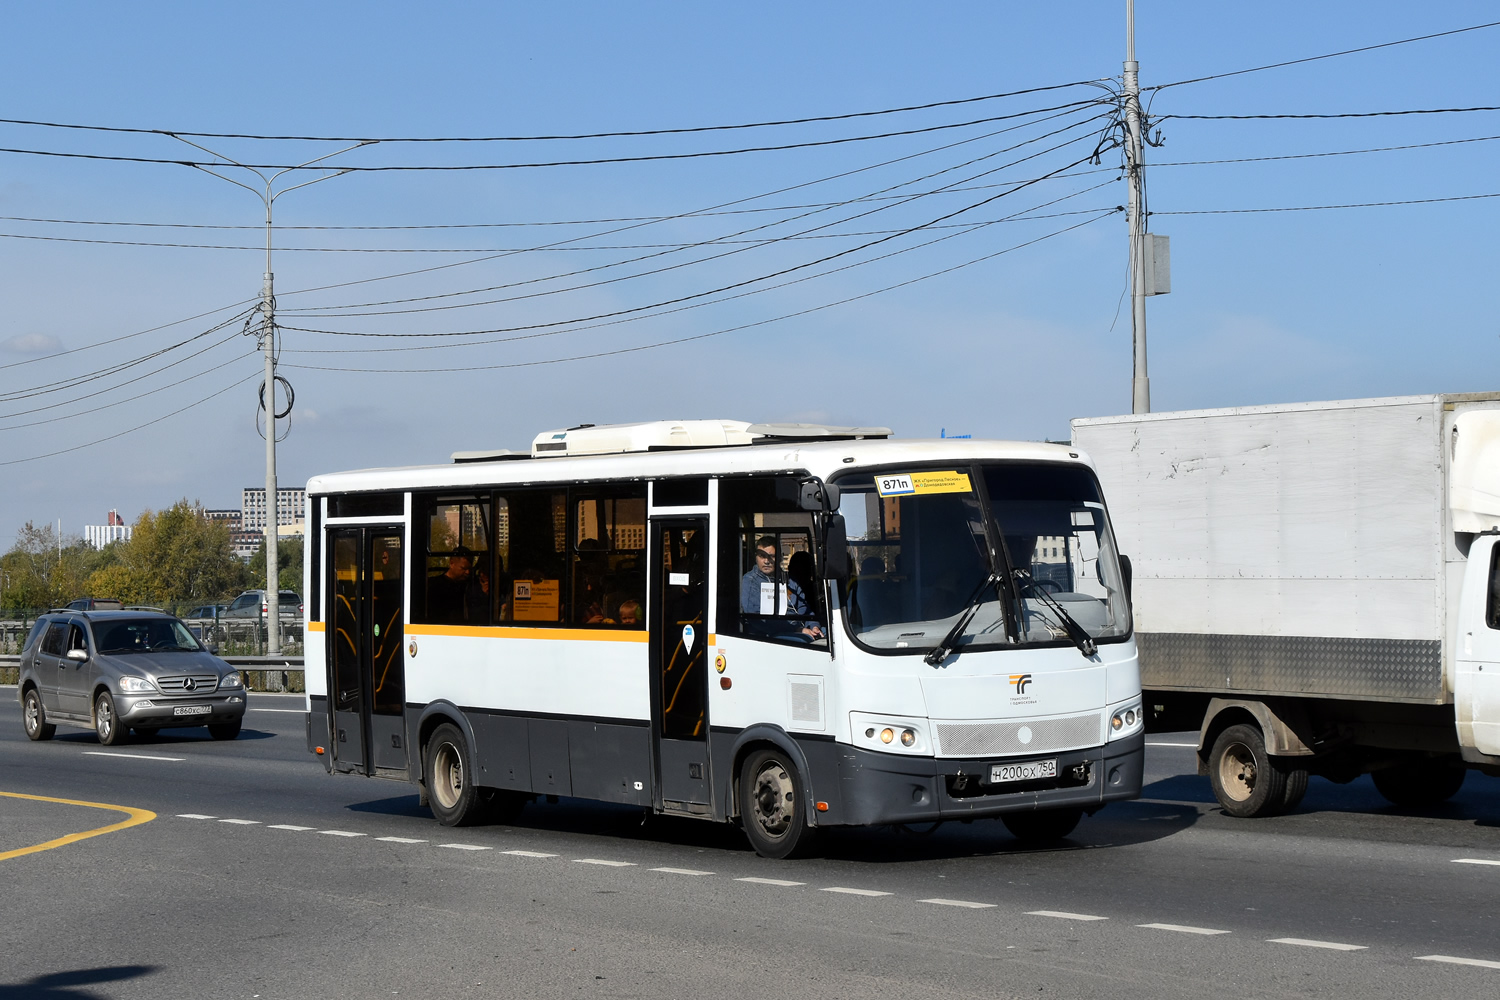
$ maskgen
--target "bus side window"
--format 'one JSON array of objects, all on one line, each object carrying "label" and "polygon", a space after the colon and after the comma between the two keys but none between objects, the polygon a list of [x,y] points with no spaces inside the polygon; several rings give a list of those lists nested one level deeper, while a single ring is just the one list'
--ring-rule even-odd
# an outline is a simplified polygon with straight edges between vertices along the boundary
[{"label": "bus side window", "polygon": [[490,537],[490,501],[476,497],[424,497],[419,508],[424,512],[421,522],[426,531],[423,580],[413,582],[412,621],[429,624],[488,625],[494,570]]},{"label": "bus side window", "polygon": [[646,530],[646,501],[644,484],[573,493],[572,603],[570,620],[573,624],[594,627],[619,626],[644,629]]},{"label": "bus side window", "polygon": [[737,480],[721,480],[719,494],[719,590],[718,631],[728,634],[805,646],[826,644],[826,611],[823,588],[814,557],[812,516],[796,504],[798,477],[786,476]]},{"label": "bus side window", "polygon": [[535,624],[555,624],[565,621],[565,602],[564,583],[568,569],[568,515],[566,490],[510,490],[496,498],[497,513],[496,542],[508,558],[497,567],[492,591],[496,621]]}]

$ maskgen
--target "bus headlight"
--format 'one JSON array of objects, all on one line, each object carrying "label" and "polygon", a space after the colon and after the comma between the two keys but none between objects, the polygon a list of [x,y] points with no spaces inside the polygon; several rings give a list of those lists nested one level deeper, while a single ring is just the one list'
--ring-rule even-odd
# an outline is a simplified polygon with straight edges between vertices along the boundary
[{"label": "bus headlight", "polygon": [[855,746],[889,753],[930,754],[931,750],[925,735],[927,720],[907,719],[861,713],[850,713],[851,732]]},{"label": "bus headlight", "polygon": [[1110,724],[1109,741],[1132,735],[1142,730],[1144,725],[1144,716],[1141,703],[1133,702],[1113,710],[1110,717]]}]

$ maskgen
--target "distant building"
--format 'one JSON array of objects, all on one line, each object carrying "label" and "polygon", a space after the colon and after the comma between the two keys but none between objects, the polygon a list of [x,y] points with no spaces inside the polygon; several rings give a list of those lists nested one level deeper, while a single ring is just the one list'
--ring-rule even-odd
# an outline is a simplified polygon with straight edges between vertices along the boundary
[{"label": "distant building", "polygon": [[225,523],[231,532],[241,531],[242,521],[242,509],[205,509],[201,513],[207,520]]},{"label": "distant building", "polygon": [[231,530],[230,537],[231,550],[235,556],[248,563],[261,548],[263,541],[263,534],[258,531]]},{"label": "distant building", "polygon": [[86,525],[84,531],[86,542],[97,550],[101,550],[111,543],[118,541],[129,541],[133,530],[113,508],[107,515],[107,525]]},{"label": "distant building", "polygon": [[[268,524],[265,488],[243,488],[240,528],[243,531],[265,532]],[[275,522],[277,526],[296,524],[305,520],[306,491],[302,488],[277,489]]]}]

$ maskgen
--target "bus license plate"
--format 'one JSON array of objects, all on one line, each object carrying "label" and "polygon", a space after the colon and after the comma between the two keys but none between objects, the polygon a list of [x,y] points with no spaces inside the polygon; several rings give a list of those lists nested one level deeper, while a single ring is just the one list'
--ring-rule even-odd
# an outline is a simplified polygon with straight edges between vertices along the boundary
[{"label": "bus license plate", "polygon": [[212,710],[211,706],[175,706],[173,710],[174,716],[188,716],[205,715],[210,714]]},{"label": "bus license plate", "polygon": [[1046,760],[1012,764],[1000,764],[992,765],[990,775],[990,783],[995,784],[1057,777],[1057,760]]}]

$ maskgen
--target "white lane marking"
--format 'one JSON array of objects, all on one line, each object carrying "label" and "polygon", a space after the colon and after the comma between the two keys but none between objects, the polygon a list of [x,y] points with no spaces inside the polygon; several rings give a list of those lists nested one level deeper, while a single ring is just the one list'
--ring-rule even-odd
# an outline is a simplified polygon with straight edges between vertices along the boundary
[{"label": "white lane marking", "polygon": [[214,816],[202,814],[177,814],[177,818],[183,818],[195,820],[212,820],[218,818]]},{"label": "white lane marking", "polygon": [[993,908],[998,904],[939,898],[921,899],[919,902],[930,904],[974,909]]},{"label": "white lane marking", "polygon": [[1167,806],[1192,808],[1202,810],[1212,807],[1216,803],[1209,801],[1172,800],[1149,798],[1141,798],[1133,801],[1140,803]]},{"label": "white lane marking", "polygon": [[314,827],[284,824],[276,824],[268,827],[268,829],[273,829],[297,832],[304,832],[314,830]]},{"label": "white lane marking", "polygon": [[1036,911],[1027,911],[1027,915],[1033,915],[1061,919],[1088,921],[1096,921],[1107,920],[1107,917],[1065,911],[1040,910]]},{"label": "white lane marking", "polygon": [[738,881],[783,887],[788,887],[801,886],[806,884],[805,882],[759,877],[743,877],[734,879]]},{"label": "white lane marking", "polygon": [[[388,842],[408,844],[413,844],[426,843],[426,839],[418,839],[393,836],[375,838],[383,842]],[[445,846],[454,846],[452,845],[442,845]]]},{"label": "white lane marking", "polygon": [[437,845],[442,848],[453,849],[467,851],[485,851],[490,850],[493,848],[486,846],[455,843]]},{"label": "white lane marking", "polygon": [[228,818],[226,819],[219,819],[217,822],[238,825],[260,825],[260,821],[245,819]]},{"label": "white lane marking", "polygon": [[1429,955],[1425,956],[1417,956],[1415,960],[1497,969],[1500,969],[1500,961],[1492,961],[1440,955]]},{"label": "white lane marking", "polygon": [[262,708],[248,708],[247,711],[258,712],[267,712],[293,714],[309,714],[301,709],[284,709]]},{"label": "white lane marking", "polygon": [[670,867],[657,867],[650,869],[651,871],[674,874],[703,876],[716,874],[714,872],[708,871],[689,869]]},{"label": "white lane marking", "polygon": [[367,836],[363,833],[335,830],[321,830],[320,833],[324,835],[329,835],[350,838]]},{"label": "white lane marking", "polygon": [[504,854],[523,857],[534,858],[548,858],[557,857],[557,854],[524,850],[508,850],[501,852]]},{"label": "white lane marking", "polygon": [[575,863],[580,863],[612,867],[620,867],[635,866],[635,863],[621,861],[602,859],[587,858],[583,859],[574,859]]},{"label": "white lane marking", "polygon": [[1197,749],[1199,744],[1191,743],[1167,742],[1147,742],[1146,746],[1185,748]]},{"label": "white lane marking", "polygon": [[1191,926],[1162,923],[1148,923],[1135,926],[1146,928],[1157,929],[1181,933],[1201,935],[1218,935],[1231,933],[1229,931]]},{"label": "white lane marking", "polygon": [[871,897],[888,896],[893,894],[888,892],[856,888],[844,887],[826,887],[820,891]]},{"label": "white lane marking", "polygon": [[84,755],[104,756],[109,757],[178,762],[186,761],[186,758],[173,757],[121,752],[99,751],[82,751]]},{"label": "white lane marking", "polygon": [[1500,866],[1500,860],[1495,860],[1471,858],[1460,858],[1458,859],[1453,859],[1452,863],[1459,863],[1492,866]]},{"label": "white lane marking", "polygon": [[1267,939],[1269,943],[1274,943],[1339,951],[1349,951],[1368,950],[1367,946],[1356,945],[1318,940],[1295,938],[1277,938],[1275,939]]}]

